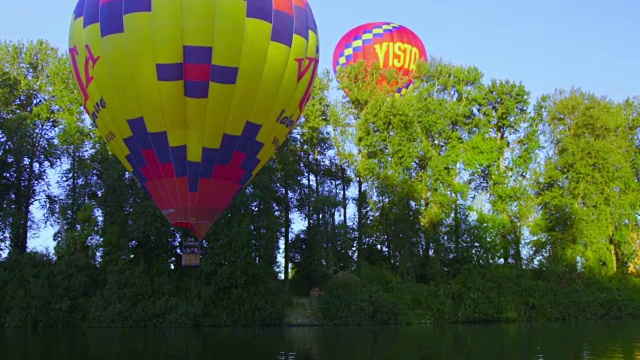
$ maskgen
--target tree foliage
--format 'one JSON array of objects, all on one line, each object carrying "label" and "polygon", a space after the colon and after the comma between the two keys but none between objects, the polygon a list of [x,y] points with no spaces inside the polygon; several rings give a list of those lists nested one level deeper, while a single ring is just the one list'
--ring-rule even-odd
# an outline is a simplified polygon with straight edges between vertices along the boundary
[{"label": "tree foliage", "polygon": [[[0,44],[0,248],[7,257],[0,263],[0,324],[7,326],[206,326],[281,324],[292,296],[307,296],[314,287],[323,290],[316,312],[322,322],[339,324],[441,321],[499,321],[640,316],[638,273],[640,269],[640,153],[640,99],[613,100],[573,88],[532,99],[525,85],[508,80],[486,79],[480,69],[433,60],[418,65],[414,88],[404,97],[391,96],[376,83],[381,75],[393,83],[395,74],[358,65],[339,71],[339,90],[328,71],[320,73],[302,120],[272,159],[224,213],[203,241],[203,264],[197,271],[180,268],[180,245],[192,235],[170,226],[139,184],[113,156],[87,120],[73,84],[66,56],[44,41]],[[29,251],[33,236],[44,226],[53,226],[54,253]],[[44,215],[35,217],[39,205]]]}]

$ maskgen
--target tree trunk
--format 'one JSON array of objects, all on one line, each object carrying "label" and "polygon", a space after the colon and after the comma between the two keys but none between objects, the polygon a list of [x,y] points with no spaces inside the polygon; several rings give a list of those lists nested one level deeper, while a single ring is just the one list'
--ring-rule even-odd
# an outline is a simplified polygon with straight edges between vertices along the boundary
[{"label": "tree trunk", "polygon": [[30,160],[29,167],[27,174],[26,179],[23,179],[22,165],[17,167],[16,176],[18,183],[15,190],[15,198],[16,202],[14,208],[13,223],[11,227],[11,239],[10,241],[12,253],[23,254],[27,252],[28,231],[30,208],[32,200],[33,175],[34,169],[33,160]]},{"label": "tree trunk", "polygon": [[291,226],[290,211],[290,207],[289,188],[287,166],[288,163],[287,158],[287,154],[285,154],[285,165],[283,173],[284,181],[284,223],[285,227],[284,232],[284,279],[285,287],[288,291],[289,287],[289,265],[290,267],[289,258],[289,252],[290,230]]},{"label": "tree trunk", "polygon": [[364,254],[363,233],[362,235],[363,230],[364,202],[363,185],[361,177],[358,174],[357,179],[358,187],[357,210],[357,265],[361,266],[364,260]]},{"label": "tree trunk", "polygon": [[454,206],[454,248],[455,256],[459,262],[461,261],[462,251],[462,246],[461,242],[462,234],[462,228],[459,211],[460,203],[458,194],[455,194],[456,202]]},{"label": "tree trunk", "polygon": [[347,183],[346,174],[346,170],[344,166],[341,166],[342,174],[341,180],[342,190],[342,195],[343,217],[343,222],[345,226],[344,228],[345,230],[345,240],[347,235],[346,231],[347,227],[347,209],[348,205],[347,198],[347,190],[346,181]]},{"label": "tree trunk", "polygon": [[312,199],[311,176],[311,155],[308,155],[307,162],[307,232],[312,226],[312,208],[311,203]]}]

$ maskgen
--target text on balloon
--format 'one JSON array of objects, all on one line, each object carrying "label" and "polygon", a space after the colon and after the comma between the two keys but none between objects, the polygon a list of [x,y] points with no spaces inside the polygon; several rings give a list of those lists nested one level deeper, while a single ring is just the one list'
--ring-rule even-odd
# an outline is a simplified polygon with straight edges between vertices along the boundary
[{"label": "text on balloon", "polygon": [[382,43],[373,45],[378,56],[380,66],[384,68],[385,66],[406,69],[411,71],[415,70],[417,61],[420,57],[420,53],[419,49],[410,44],[399,42],[384,42]]}]

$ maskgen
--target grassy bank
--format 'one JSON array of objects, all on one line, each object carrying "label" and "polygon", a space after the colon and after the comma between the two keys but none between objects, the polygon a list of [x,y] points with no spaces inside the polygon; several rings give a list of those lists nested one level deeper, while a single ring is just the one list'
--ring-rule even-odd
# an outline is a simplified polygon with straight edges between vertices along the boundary
[{"label": "grassy bank", "polygon": [[[624,276],[606,278],[499,267],[467,270],[454,277],[445,277],[425,283],[405,282],[391,271],[373,267],[362,269],[354,273],[341,272],[321,283],[322,296],[313,299],[298,294],[309,292],[300,288],[297,296],[287,292],[270,268],[251,262],[244,264],[241,271],[232,271],[232,267],[217,267],[205,264],[200,268],[174,271],[124,263],[107,269],[98,267],[81,257],[71,257],[55,261],[41,254],[28,255],[0,262],[0,327],[62,328],[77,327],[217,327],[240,326],[411,324],[431,322],[502,322],[640,318],[640,279]],[[290,290],[297,289],[293,281]]]},{"label": "grassy bank", "polygon": [[505,322],[582,320],[640,318],[640,279],[623,276],[607,278],[597,278],[582,274],[566,274],[538,271],[516,270],[500,267],[492,269],[478,269],[467,271],[454,278],[443,279],[426,284],[405,283],[388,271],[380,269],[370,269],[357,273],[341,273],[327,282],[323,288],[323,296],[316,300],[296,300],[288,311],[291,326],[306,323],[300,319],[305,314],[309,316],[308,324],[343,325],[407,324],[435,322]]}]

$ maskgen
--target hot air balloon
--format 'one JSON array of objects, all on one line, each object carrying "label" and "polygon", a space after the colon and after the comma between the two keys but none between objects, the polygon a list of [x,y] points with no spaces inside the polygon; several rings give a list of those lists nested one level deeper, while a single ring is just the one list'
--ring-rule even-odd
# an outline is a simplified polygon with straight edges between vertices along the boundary
[{"label": "hot air balloon", "polygon": [[413,82],[411,75],[419,60],[427,61],[427,53],[424,45],[420,38],[411,30],[405,26],[390,22],[373,22],[360,25],[348,31],[339,41],[334,50],[333,59],[333,66],[334,74],[338,75],[338,69],[364,60],[368,67],[377,62],[382,70],[393,69],[399,74],[408,78],[407,82],[403,84],[386,83],[382,78],[377,81],[380,86],[390,87],[398,94],[405,94],[412,86]]},{"label": "hot air balloon", "polygon": [[310,97],[319,62],[319,43],[316,23],[308,0],[78,0],[70,26],[69,47],[71,66],[86,112],[111,151],[142,186],[172,225],[190,229],[200,242],[215,221],[271,157],[297,123]]}]

